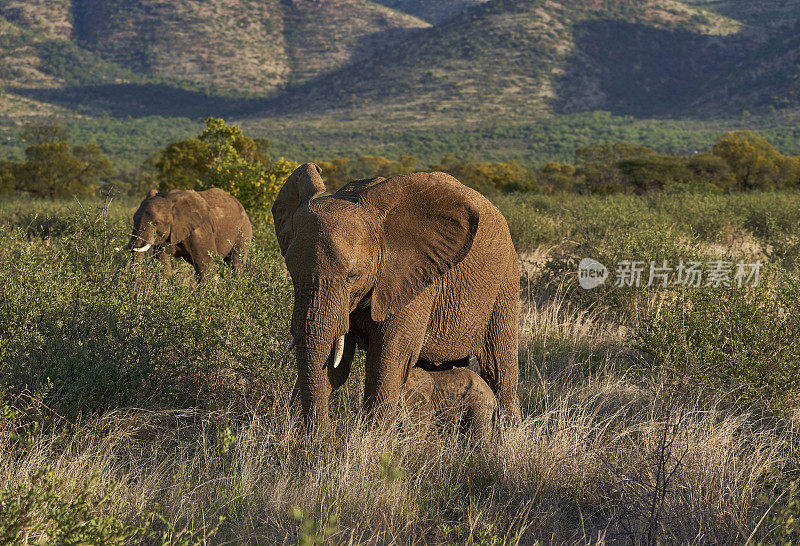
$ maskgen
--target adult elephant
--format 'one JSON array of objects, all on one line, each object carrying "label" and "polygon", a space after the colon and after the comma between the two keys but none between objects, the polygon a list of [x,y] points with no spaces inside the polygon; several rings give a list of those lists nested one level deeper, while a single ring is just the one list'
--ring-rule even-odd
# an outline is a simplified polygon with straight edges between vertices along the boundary
[{"label": "adult elephant", "polygon": [[148,193],[133,217],[133,231],[126,249],[134,253],[136,262],[140,261],[144,253],[152,248],[156,257],[163,263],[167,274],[171,273],[171,257],[181,258],[194,266],[198,280],[203,281],[208,275],[215,255],[220,256],[236,270],[241,270],[246,263],[252,235],[251,223],[242,205],[232,196],[217,187],[198,192],[189,190],[172,190],[163,194],[154,189]]},{"label": "adult elephant", "polygon": [[517,392],[518,370],[518,347],[519,275],[517,258],[505,218],[486,198],[444,173],[420,173],[352,182],[327,197],[319,166],[309,163],[297,168],[282,187],[272,209],[278,241],[293,283],[295,296],[291,325],[292,345],[296,348],[298,379],[295,387],[305,418],[325,428],[329,420],[329,394],[345,380],[341,370],[349,370],[357,338],[367,342],[364,408],[379,418],[395,409],[411,366],[420,359],[431,362],[451,361],[477,355],[483,376],[497,397],[502,411],[515,422],[521,419]]}]

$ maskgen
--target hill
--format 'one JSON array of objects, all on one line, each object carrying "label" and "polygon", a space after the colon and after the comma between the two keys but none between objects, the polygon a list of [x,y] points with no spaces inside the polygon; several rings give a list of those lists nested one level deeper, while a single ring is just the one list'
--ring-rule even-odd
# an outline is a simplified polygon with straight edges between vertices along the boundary
[{"label": "hill", "polygon": [[[706,143],[718,127],[740,127],[745,109],[755,116],[746,126],[761,130],[789,129],[800,99],[797,86],[800,46],[793,26],[800,0],[724,0],[681,2],[674,0],[377,0],[203,0],[113,0],[0,0],[0,130],[8,144],[24,120],[47,115],[78,127],[84,141],[108,132],[128,163],[140,159],[168,139],[188,134],[165,127],[195,127],[196,121],[210,115],[223,116],[271,139],[284,150],[323,157],[330,153],[412,153],[425,158],[464,150],[484,156],[538,161],[571,155],[574,138],[554,143],[561,135],[580,135],[580,142],[616,137],[617,133],[574,113],[603,110],[613,113],[614,125],[633,115],[643,122],[665,120],[678,145],[626,134],[625,138],[666,151],[690,146],[678,136],[697,120],[702,136],[690,144]],[[536,132],[535,143],[515,128],[539,124],[544,118],[555,118],[557,133]],[[794,151],[799,138],[786,136],[783,148]],[[0,155],[17,156],[20,152],[9,143]]]},{"label": "hill", "polygon": [[470,9],[400,45],[395,45],[356,65],[351,65],[276,100],[268,111],[269,115],[300,114],[313,110],[338,111],[349,117],[355,109],[386,117],[422,119],[453,118],[468,119],[534,117],[552,113],[604,108],[614,111],[633,111],[637,114],[662,113],[680,104],[712,67],[738,49],[727,46],[740,25],[727,17],[670,0],[637,0],[557,2],[551,1],[495,0]]},{"label": "hill", "polygon": [[[70,86],[139,80],[137,75],[119,66],[104,60],[97,55],[83,49],[64,37],[67,32],[68,21],[65,17],[41,18],[47,11],[31,11],[22,9],[17,14],[29,28],[12,23],[0,15],[0,110],[2,117],[15,118],[46,114],[67,114],[71,111],[58,103],[39,99],[40,95],[59,91]],[[15,12],[4,5],[1,13]],[[54,9],[50,15],[63,15]]]},{"label": "hill", "polygon": [[[89,102],[99,103],[93,89],[66,89],[70,87],[154,82],[174,87],[185,87],[210,93],[264,96],[286,85],[302,82],[372,54],[375,44],[388,39],[400,41],[429,24],[417,18],[365,0],[277,0],[232,2],[228,0],[191,1],[137,0],[126,2],[109,2],[102,0],[0,0],[3,33],[0,42],[0,65],[4,70],[5,103],[29,90],[40,90],[32,97],[47,102],[69,102],[72,95],[83,93]],[[51,93],[55,89],[65,89],[65,94]]]},{"label": "hill", "polygon": [[472,6],[486,2],[487,0],[376,0],[376,3],[386,6],[399,11],[413,15],[421,19],[434,23],[440,23],[450,18]]},{"label": "hill", "polygon": [[211,85],[217,88],[263,94],[291,82],[301,82],[368,55],[376,40],[390,38],[400,41],[415,30],[430,25],[418,19],[363,0],[293,0],[289,2],[278,0],[210,0],[202,2],[187,0],[137,0],[133,2],[107,2],[103,0],[73,0],[75,17],[74,37],[78,44],[108,60],[141,73],[174,78],[178,80]]},{"label": "hill", "polygon": [[725,70],[719,72],[708,86],[708,92],[699,96],[695,104],[700,105],[707,104],[712,106],[716,115],[723,115],[732,111],[751,111],[755,112],[796,109],[800,104],[800,34],[800,22],[782,31],[757,48],[746,52],[738,58]]},{"label": "hill", "polygon": [[731,17],[745,24],[745,30],[762,37],[769,36],[772,31],[793,26],[800,16],[800,0],[772,0],[768,1],[750,0],[692,0],[684,2]]}]

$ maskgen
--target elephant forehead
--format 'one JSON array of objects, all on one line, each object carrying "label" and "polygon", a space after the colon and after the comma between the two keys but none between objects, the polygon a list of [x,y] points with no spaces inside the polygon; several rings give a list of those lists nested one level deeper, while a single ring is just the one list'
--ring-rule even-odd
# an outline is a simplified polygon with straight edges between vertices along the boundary
[{"label": "elephant forehead", "polygon": [[371,254],[370,237],[366,223],[356,216],[346,214],[331,216],[307,211],[295,216],[294,222],[295,230],[295,237],[286,254],[287,265],[294,274],[312,270],[318,267],[333,268],[326,273],[343,272],[352,268],[362,259],[368,259]]},{"label": "elephant forehead", "polygon": [[362,213],[357,206],[337,200],[328,200],[324,199],[315,199],[309,207],[295,218],[295,227],[307,232],[311,232],[321,240],[328,240],[340,244],[349,243],[353,244],[359,242],[364,236],[368,235],[369,227]]},{"label": "elephant forehead", "polygon": [[146,215],[149,216],[165,216],[171,207],[170,203],[165,199],[161,197],[154,197],[145,201],[141,206],[137,212],[137,215],[142,216]]}]

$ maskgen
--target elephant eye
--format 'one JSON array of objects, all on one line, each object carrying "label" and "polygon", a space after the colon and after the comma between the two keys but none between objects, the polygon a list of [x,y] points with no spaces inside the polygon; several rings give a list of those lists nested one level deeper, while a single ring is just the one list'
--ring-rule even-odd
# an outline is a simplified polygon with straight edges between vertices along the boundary
[{"label": "elephant eye", "polygon": [[353,282],[359,275],[357,271],[352,271],[348,274],[347,278],[348,282]]}]

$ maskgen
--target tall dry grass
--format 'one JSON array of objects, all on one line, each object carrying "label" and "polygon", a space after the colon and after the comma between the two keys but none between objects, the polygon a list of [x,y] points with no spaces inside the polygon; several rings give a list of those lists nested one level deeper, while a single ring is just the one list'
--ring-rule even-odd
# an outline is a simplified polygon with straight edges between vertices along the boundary
[{"label": "tall dry grass", "polygon": [[767,507],[758,495],[778,482],[787,466],[796,460],[797,432],[783,425],[753,419],[655,382],[638,380],[619,370],[614,352],[604,352],[594,366],[580,359],[551,361],[535,347],[543,333],[588,358],[620,340],[606,335],[600,318],[558,305],[526,317],[523,341],[527,370],[523,382],[527,417],[519,428],[505,429],[497,443],[487,448],[471,445],[455,430],[429,431],[415,426],[404,413],[388,427],[372,427],[358,412],[358,391],[352,390],[336,395],[331,433],[316,441],[298,436],[284,399],[240,411],[119,409],[75,425],[62,434],[41,435],[21,457],[0,461],[0,486],[24,482],[42,466],[50,464],[68,496],[88,483],[115,500],[103,509],[134,523],[144,513],[157,508],[174,527],[208,528],[222,515],[226,519],[213,543],[291,544],[304,537],[342,544],[495,544],[648,542],[652,539],[669,543],[729,543],[767,536],[759,523]]},{"label": "tall dry grass", "polygon": [[47,463],[63,483],[61,494],[68,497],[88,483],[114,500],[102,508],[131,523],[148,510],[158,509],[176,527],[203,528],[224,515],[226,522],[214,540],[259,543],[295,543],[300,523],[291,517],[294,506],[303,508],[302,517],[317,522],[336,522],[328,531],[332,543],[420,543],[478,542],[489,537],[511,544],[624,541],[643,542],[654,525],[658,539],[667,542],[744,542],[755,529],[766,508],[757,499],[765,484],[777,480],[791,458],[793,433],[687,400],[676,400],[663,390],[655,392],[607,375],[578,386],[552,385],[546,409],[526,418],[519,428],[505,431],[500,442],[489,450],[471,446],[455,431],[428,432],[400,422],[393,433],[367,425],[359,415],[343,415],[334,420],[330,436],[316,443],[295,436],[286,408],[274,405],[243,416],[223,412],[119,410],[79,426],[62,437],[41,436],[24,456],[0,462],[0,486],[24,483]]}]

